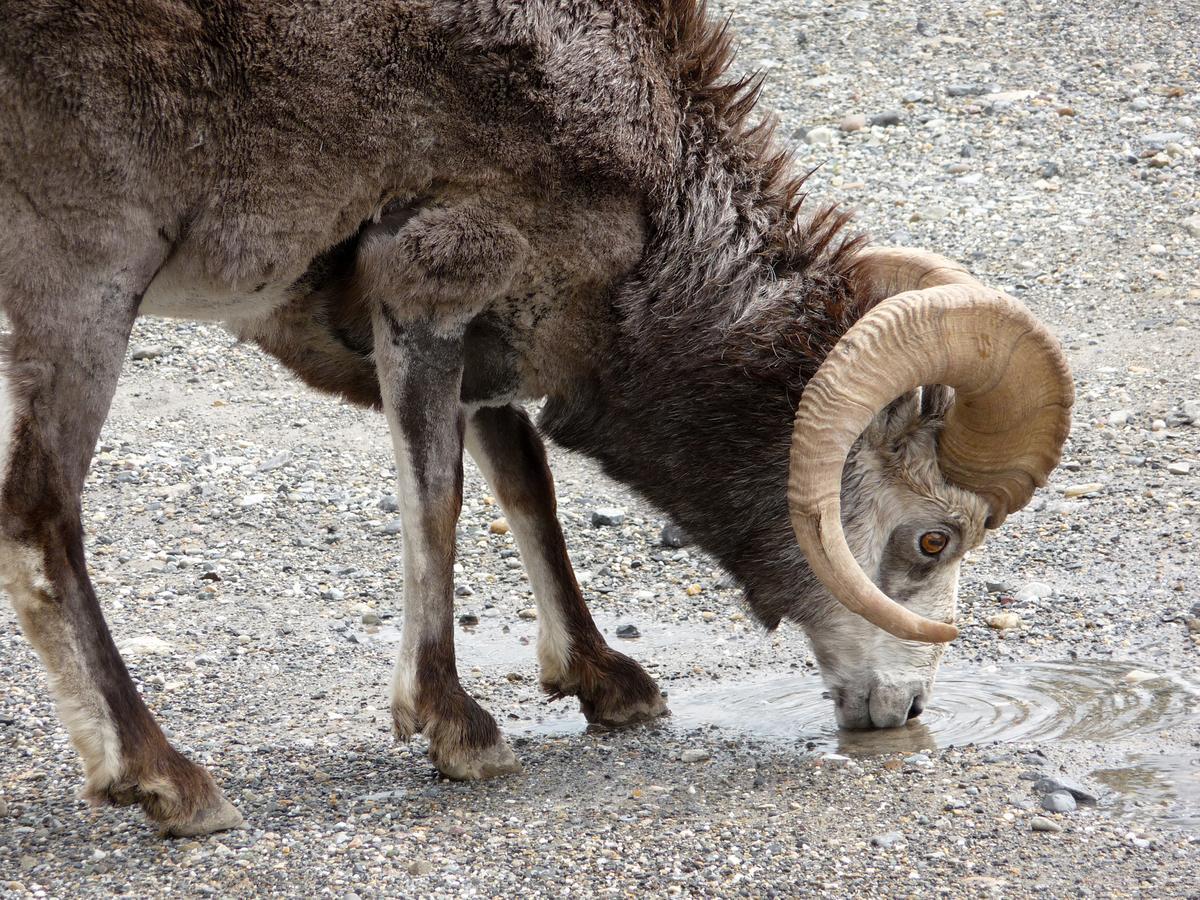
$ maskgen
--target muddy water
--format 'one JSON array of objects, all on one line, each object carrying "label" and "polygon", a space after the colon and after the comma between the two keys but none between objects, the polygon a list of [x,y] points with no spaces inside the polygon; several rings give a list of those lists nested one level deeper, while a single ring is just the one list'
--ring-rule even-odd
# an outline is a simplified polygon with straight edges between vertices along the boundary
[{"label": "muddy water", "polygon": [[[1200,826],[1200,680],[1116,661],[1089,661],[1016,663],[979,667],[943,666],[930,705],[920,718],[899,729],[853,732],[836,729],[832,705],[818,676],[795,673],[670,683],[669,704],[672,714],[663,725],[679,731],[712,730],[731,736],[798,746],[815,753],[833,752],[857,756],[909,753],[955,745],[1020,743],[1054,747],[1066,753],[1071,774],[1086,774],[1109,790],[1103,802],[1119,815],[1157,817],[1192,829]],[[685,626],[648,628],[641,641],[613,641],[616,622],[601,621],[601,628],[620,649],[644,661],[742,657],[748,646],[762,641],[754,634],[716,636],[705,630]],[[525,622],[506,630],[486,621],[478,628],[460,629],[457,638],[461,665],[500,670],[532,661],[537,624]],[[532,715],[506,721],[506,731],[536,737],[584,732],[587,724],[571,703],[539,704]],[[371,640],[398,641],[399,631],[386,625]]]}]

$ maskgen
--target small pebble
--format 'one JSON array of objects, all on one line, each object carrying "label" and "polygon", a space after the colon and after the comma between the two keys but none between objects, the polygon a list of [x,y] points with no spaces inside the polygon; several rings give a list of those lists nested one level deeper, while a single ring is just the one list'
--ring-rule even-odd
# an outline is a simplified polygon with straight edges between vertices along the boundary
[{"label": "small pebble", "polygon": [[889,848],[903,840],[903,835],[899,832],[894,831],[873,836],[870,840],[871,846],[884,849]]},{"label": "small pebble", "polygon": [[610,507],[608,508],[598,508],[592,511],[591,516],[592,527],[619,526],[624,522],[625,512],[622,508]]},{"label": "small pebble", "polygon": [[1030,822],[1031,831],[1040,832],[1057,833],[1063,830],[1061,825],[1047,818],[1040,816],[1033,816]]},{"label": "small pebble", "polygon": [[856,132],[865,128],[868,123],[867,117],[862,114],[852,114],[844,117],[841,121],[839,125],[840,130],[847,132]]},{"label": "small pebble", "polygon": [[685,763],[694,763],[706,761],[711,759],[711,753],[708,749],[702,748],[690,748],[682,751],[680,757],[681,761]]},{"label": "small pebble", "polygon": [[616,630],[616,637],[624,639],[633,639],[640,638],[641,634],[636,625],[632,624],[622,624]]},{"label": "small pebble", "polygon": [[999,630],[1004,630],[1016,628],[1022,626],[1022,619],[1016,613],[1008,612],[1001,612],[988,617],[987,623],[991,628]]},{"label": "small pebble", "polygon": [[898,111],[894,110],[891,110],[871,116],[869,121],[871,126],[876,127],[891,127],[900,125],[902,120],[902,114]]},{"label": "small pebble", "polygon": [[519,610],[518,615],[522,620],[536,620],[538,616],[536,608],[529,607]]},{"label": "small pebble", "polygon": [[158,345],[144,345],[133,349],[131,358],[136,361],[155,359],[162,356],[165,352],[164,348]]},{"label": "small pebble", "polygon": [[1055,791],[1044,796],[1041,802],[1042,808],[1048,811],[1056,813],[1062,813],[1071,812],[1076,809],[1076,803],[1075,799],[1071,793],[1067,791]]},{"label": "small pebble", "polygon": [[825,126],[818,126],[807,131],[804,137],[805,141],[810,144],[820,146],[828,146],[833,144],[835,140],[835,133],[833,129]]},{"label": "small pebble", "polygon": [[690,543],[690,539],[683,529],[673,523],[668,523],[663,526],[660,537],[660,543],[664,546],[672,548],[681,548],[686,546]]},{"label": "small pebble", "polygon": [[1167,464],[1166,469],[1168,473],[1175,475],[1186,475],[1190,473],[1191,467],[1189,463],[1181,461],[1178,461]]},{"label": "small pebble", "polygon": [[502,517],[494,520],[489,524],[489,532],[496,535],[506,535],[509,531],[509,525],[506,519]]}]

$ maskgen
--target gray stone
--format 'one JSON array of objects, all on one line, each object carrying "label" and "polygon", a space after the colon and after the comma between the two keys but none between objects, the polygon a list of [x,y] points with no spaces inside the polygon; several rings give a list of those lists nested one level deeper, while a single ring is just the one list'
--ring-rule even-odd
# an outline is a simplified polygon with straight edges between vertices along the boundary
[{"label": "gray stone", "polygon": [[136,361],[155,359],[164,355],[166,350],[161,346],[157,345],[143,345],[133,349],[131,358]]},{"label": "gray stone", "polygon": [[891,127],[900,125],[902,120],[902,112],[895,110],[889,110],[870,117],[870,125],[874,127]]},{"label": "gray stone", "polygon": [[1040,793],[1047,794],[1058,792],[1068,792],[1076,801],[1087,804],[1095,804],[1099,798],[1077,781],[1062,776],[1041,776],[1034,782],[1034,789]]},{"label": "gray stone", "polygon": [[1166,465],[1167,472],[1174,475],[1186,475],[1190,473],[1191,467],[1189,463],[1182,461],[1176,461]]},{"label": "gray stone", "polygon": [[668,523],[663,526],[660,537],[660,541],[663,546],[674,548],[681,548],[690,544],[690,539],[686,532],[681,528],[673,523]]},{"label": "gray stone", "polygon": [[702,748],[690,748],[682,751],[680,758],[683,763],[694,763],[703,762],[711,759],[711,753],[708,749]]},{"label": "gray stone", "polygon": [[1181,226],[1192,238],[1200,238],[1200,214],[1187,217],[1180,222]]},{"label": "gray stone", "polygon": [[1073,812],[1076,808],[1076,802],[1071,792],[1065,791],[1055,791],[1045,795],[1041,802],[1042,808],[1051,812],[1060,813]]},{"label": "gray stone", "polygon": [[475,591],[468,584],[458,584],[455,589],[455,595],[459,597],[469,597],[474,595]]},{"label": "gray stone", "polygon": [[598,508],[592,511],[591,516],[591,523],[593,527],[618,526],[624,522],[625,512],[622,508],[610,507],[612,508]]},{"label": "gray stone", "polygon": [[396,496],[392,494],[384,494],[381,498],[378,504],[379,508],[384,512],[393,513],[398,511],[398,500]]},{"label": "gray stone", "polygon": [[1055,822],[1047,818],[1040,816],[1035,816],[1031,819],[1030,826],[1032,831],[1039,832],[1057,833],[1062,831],[1062,826]]},{"label": "gray stone", "polygon": [[258,466],[258,472],[268,472],[282,467],[291,461],[292,457],[291,452],[285,450],[270,457]]},{"label": "gray stone", "polygon": [[636,625],[632,624],[621,624],[616,630],[616,637],[626,639],[634,639],[638,638],[642,635]]},{"label": "gray stone", "polygon": [[385,524],[382,529],[382,532],[387,535],[396,535],[402,533],[402,520],[398,518]]},{"label": "gray stone", "polygon": [[985,86],[979,84],[967,83],[948,84],[945,89],[947,96],[953,97],[976,96],[981,95],[987,92]]},{"label": "gray stone", "polygon": [[894,831],[873,836],[870,840],[871,846],[883,849],[888,849],[898,843],[903,841],[903,835],[899,832]]}]

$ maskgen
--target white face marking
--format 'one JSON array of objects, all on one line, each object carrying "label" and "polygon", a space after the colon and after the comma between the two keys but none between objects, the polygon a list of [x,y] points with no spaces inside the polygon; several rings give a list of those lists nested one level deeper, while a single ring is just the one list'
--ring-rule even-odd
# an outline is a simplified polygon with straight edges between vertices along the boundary
[{"label": "white face marking", "polygon": [[[918,564],[908,557],[891,557],[889,579],[905,593],[895,598],[919,614],[937,621],[955,620],[961,552],[981,541],[986,510],[979,497],[944,483],[936,465],[936,430],[910,431],[913,421],[902,418],[881,424],[879,420],[869,429],[848,465],[854,466],[853,493],[843,491],[843,526],[849,546],[865,572],[884,589],[885,554],[894,533],[902,535],[918,523],[939,524],[952,519],[962,527],[954,555],[931,570],[909,569]],[[890,727],[904,724],[913,705],[925,707],[946,645],[899,640],[869,623],[829,597],[824,616],[805,627],[835,701],[839,725],[846,727]],[[897,427],[904,434],[903,450],[894,450]]]}]

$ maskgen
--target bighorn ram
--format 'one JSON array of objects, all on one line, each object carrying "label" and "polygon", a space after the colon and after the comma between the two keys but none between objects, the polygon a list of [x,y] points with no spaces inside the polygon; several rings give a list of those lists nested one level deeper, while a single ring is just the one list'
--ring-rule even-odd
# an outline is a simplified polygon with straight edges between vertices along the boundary
[{"label": "bighorn ram", "polygon": [[9,321],[0,384],[0,578],[47,669],[62,718],[83,759],[90,799],[140,806],[166,832],[185,835],[229,827],[241,820],[207,773],[173,749],[140,699],[109,634],[84,564],[79,494],[137,314],[216,319],[276,356],[313,386],[384,410],[394,441],[403,518],[404,625],[391,702],[397,735],[426,734],[434,764],[452,778],[483,778],[519,769],[494,720],[459,686],[452,633],[452,567],[465,445],[487,477],[511,520],[539,604],[541,682],[552,695],[576,695],[590,720],[619,725],[662,713],[659,689],[634,661],[608,648],[592,622],[567,558],[542,442],[518,402],[546,397],[540,429],[563,446],[581,451],[671,515],[744,585],[748,606],[768,629],[789,618],[808,631],[845,726],[893,726],[921,712],[954,621],[959,560],[1047,477],[1066,437],[1072,385],[1058,345],[1024,308],[940,257],[841,239],[841,213],[801,213],[801,186],[765,125],[749,125],[757,85],[725,79],[730,41],[693,0],[417,0],[296,3],[283,0],[0,0],[0,298]]}]

